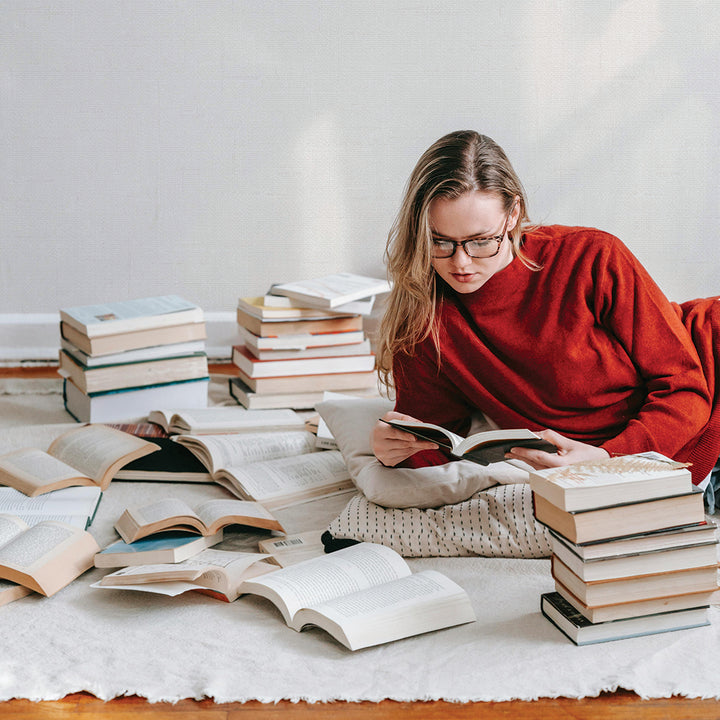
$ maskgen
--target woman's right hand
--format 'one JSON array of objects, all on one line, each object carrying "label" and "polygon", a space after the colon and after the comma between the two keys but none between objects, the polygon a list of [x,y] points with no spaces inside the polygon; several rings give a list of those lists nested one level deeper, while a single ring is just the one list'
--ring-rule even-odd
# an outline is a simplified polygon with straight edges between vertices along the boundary
[{"label": "woman's right hand", "polygon": [[418,438],[410,433],[395,428],[382,421],[391,419],[400,420],[416,420],[416,418],[393,411],[389,411],[375,425],[371,434],[371,446],[376,457],[383,465],[391,467],[396,465],[419,451],[438,449],[439,446],[435,443]]}]

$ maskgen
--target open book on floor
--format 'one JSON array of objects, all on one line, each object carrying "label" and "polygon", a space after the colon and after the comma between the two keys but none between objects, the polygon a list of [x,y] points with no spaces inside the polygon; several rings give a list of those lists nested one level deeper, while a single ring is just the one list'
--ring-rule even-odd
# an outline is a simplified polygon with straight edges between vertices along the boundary
[{"label": "open book on floor", "polygon": [[505,460],[505,455],[512,447],[523,447],[537,449],[547,452],[557,452],[557,448],[528,429],[511,429],[483,431],[464,438],[438,425],[417,421],[393,419],[385,422],[391,426],[412,434],[422,439],[434,442],[449,451],[452,456],[485,465]]},{"label": "open book on floor", "polygon": [[302,430],[304,426],[303,418],[291,409],[251,410],[236,406],[220,406],[215,407],[188,409],[161,409],[152,411],[148,416],[148,421],[160,425],[166,432],[174,434],[209,434],[275,431]]},{"label": "open book on floor", "polygon": [[360,543],[327,555],[307,560],[243,583],[241,592],[265,597],[277,607],[287,625],[298,631],[310,626],[320,627],[349,649],[354,650],[456,625],[473,622],[476,618],[468,596],[464,590],[444,575],[432,570],[425,570],[414,574],[401,556],[388,547],[370,543]]},{"label": "open book on floor", "polygon": [[182,500],[174,498],[166,498],[143,506],[127,508],[115,523],[115,528],[126,543],[130,543],[155,533],[172,530],[182,530],[206,536],[213,535],[226,526],[235,524],[283,532],[282,526],[267,509],[257,502],[229,499],[216,499],[205,501],[193,509]]},{"label": "open book on floor", "polygon": [[278,566],[266,554],[207,549],[191,558],[175,564],[156,564],[124,568],[106,576],[92,587],[130,589],[174,595],[191,590],[204,590],[218,598],[230,602],[234,601],[242,591],[243,581],[277,570]]},{"label": "open book on floor", "polygon": [[65,523],[85,530],[91,525],[102,497],[102,490],[96,486],[75,486],[52,491],[35,497],[30,497],[10,487],[0,487],[0,513],[14,515],[21,518],[27,525],[31,526],[43,521],[51,520]]},{"label": "open book on floor", "polygon": [[0,515],[0,578],[13,582],[47,596],[52,595],[93,566],[93,559],[99,548],[92,535],[85,530],[63,523],[52,521],[44,521],[29,528],[20,518],[10,515]]},{"label": "open book on floor", "polygon": [[276,284],[270,290],[271,294],[285,296],[303,301],[306,306],[330,309],[339,308],[348,303],[365,298],[388,292],[391,288],[387,280],[343,272],[312,279]]},{"label": "open book on floor", "polygon": [[98,486],[103,490],[107,488],[118,469],[133,460],[157,450],[158,446],[135,436],[103,425],[87,425],[70,430],[54,440],[46,452],[36,448],[24,448],[0,456],[0,484],[12,487],[31,497],[54,490],[77,485]]}]

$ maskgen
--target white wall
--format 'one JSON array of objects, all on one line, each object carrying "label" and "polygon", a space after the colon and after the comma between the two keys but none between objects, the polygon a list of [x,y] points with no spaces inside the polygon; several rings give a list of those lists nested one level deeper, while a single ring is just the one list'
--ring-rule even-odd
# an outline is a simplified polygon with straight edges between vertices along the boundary
[{"label": "white wall", "polygon": [[[720,215],[719,70],[720,2],[682,0],[416,0],[2,0],[0,16],[0,330],[27,315],[54,320],[57,307],[176,292],[227,318],[238,296],[263,293],[271,283],[345,270],[381,275],[384,241],[407,177],[419,154],[441,134],[470,127],[493,136],[506,150],[525,183],[534,221],[594,225],[618,234],[642,260],[672,300],[720,293],[716,245]],[[0,335],[0,359],[18,351],[17,333]]]}]

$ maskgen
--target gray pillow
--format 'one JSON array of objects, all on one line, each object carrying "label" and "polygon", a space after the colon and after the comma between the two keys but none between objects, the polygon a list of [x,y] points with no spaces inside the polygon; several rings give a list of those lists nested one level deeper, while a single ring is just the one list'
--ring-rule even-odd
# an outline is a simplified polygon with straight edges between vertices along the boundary
[{"label": "gray pillow", "polygon": [[462,502],[477,492],[498,484],[524,483],[528,481],[527,472],[506,462],[494,463],[485,467],[465,460],[449,462],[445,465],[413,469],[384,467],[375,457],[371,448],[371,432],[378,419],[393,407],[393,403],[383,398],[347,398],[326,399],[315,407],[333,435],[355,484],[370,501],[384,507],[405,508],[430,508]]}]

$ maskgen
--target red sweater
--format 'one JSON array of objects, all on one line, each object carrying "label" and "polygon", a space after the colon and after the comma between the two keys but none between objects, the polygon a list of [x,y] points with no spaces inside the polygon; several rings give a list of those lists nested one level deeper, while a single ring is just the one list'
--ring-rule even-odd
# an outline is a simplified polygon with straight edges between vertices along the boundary
[{"label": "red sweater", "polygon": [[[397,411],[447,427],[463,436],[468,431],[471,412],[479,410],[503,428],[526,427],[536,430],[550,428],[571,438],[602,447],[614,455],[654,450],[685,462],[709,420],[712,398],[697,352],[676,308],[668,301],[639,262],[617,238],[595,229],[547,226],[526,234],[524,252],[543,267],[540,271],[531,271],[517,258],[472,294],[457,294],[440,280],[442,299],[439,305],[441,363],[438,369],[435,349],[430,337],[394,360]],[[439,450],[414,455],[404,464],[418,466],[448,462]]]}]

